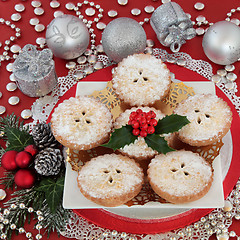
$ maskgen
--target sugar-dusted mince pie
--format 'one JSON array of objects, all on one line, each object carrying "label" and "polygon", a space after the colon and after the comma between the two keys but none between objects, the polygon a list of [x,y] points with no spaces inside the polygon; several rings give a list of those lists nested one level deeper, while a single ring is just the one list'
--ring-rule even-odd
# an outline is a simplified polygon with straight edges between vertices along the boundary
[{"label": "sugar-dusted mince pie", "polygon": [[[149,147],[148,146],[144,138],[139,136],[134,142],[119,149],[118,151],[125,155],[126,155],[137,160],[144,160],[153,158],[158,152]],[[138,109],[140,109],[144,112],[154,111],[156,115],[156,120],[162,119],[165,115],[159,110],[156,109],[152,107],[132,107],[131,109],[127,109],[126,111],[122,113],[116,118],[114,123],[113,125],[114,129],[117,129],[128,124],[130,114]],[[170,143],[172,136],[172,134],[168,134],[165,138],[168,142],[169,143]]]},{"label": "sugar-dusted mince pie", "polygon": [[145,106],[154,104],[157,100],[161,100],[169,91],[171,82],[170,73],[165,64],[160,60],[149,54],[134,54],[122,60],[115,69],[112,80],[113,84],[113,88],[120,99],[131,106]]},{"label": "sugar-dusted mince pie", "polygon": [[118,155],[113,153],[114,154],[108,154],[102,155],[92,159],[84,165],[81,169],[78,174],[77,180],[80,190],[85,197],[90,200],[100,205],[109,207],[113,207],[121,205],[125,203],[135,197],[140,191],[142,187],[143,181],[143,171],[139,166],[134,160],[122,155]]},{"label": "sugar-dusted mince pie", "polygon": [[212,184],[213,178],[213,169],[211,165],[202,157],[196,153],[189,151],[179,150],[181,151],[168,152],[166,155],[162,154],[158,155],[153,159],[152,159],[148,169],[148,176],[149,182],[153,190],[161,197],[172,203],[184,203],[194,201],[204,196],[209,190]]},{"label": "sugar-dusted mince pie", "polygon": [[110,134],[112,129],[112,116],[109,110],[104,104],[97,100],[91,97],[83,96],[73,97],[65,100],[56,107],[52,115],[51,121],[51,125],[52,131],[56,139],[63,145],[72,149],[82,150],[86,150],[98,146],[108,140]]},{"label": "sugar-dusted mince pie", "polygon": [[219,140],[224,137],[229,130],[231,126],[232,117],[232,113],[230,108],[225,101],[215,95],[209,94],[196,94],[198,95],[191,96],[182,102],[178,104],[177,108],[174,111],[174,113],[181,115],[187,116],[187,119],[191,122],[178,131],[178,136],[180,140],[192,146],[204,146],[209,145]]}]

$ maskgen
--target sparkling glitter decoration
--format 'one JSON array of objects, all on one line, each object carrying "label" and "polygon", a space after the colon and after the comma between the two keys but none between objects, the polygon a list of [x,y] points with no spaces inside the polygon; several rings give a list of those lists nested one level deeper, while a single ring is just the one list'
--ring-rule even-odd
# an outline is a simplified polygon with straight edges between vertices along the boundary
[{"label": "sparkling glitter decoration", "polygon": [[196,28],[196,34],[199,35],[203,35],[205,32],[204,28]]},{"label": "sparkling glitter decoration", "polygon": [[39,19],[37,18],[31,18],[29,22],[31,26],[32,25],[34,26],[37,25],[39,23]]},{"label": "sparkling glitter decoration", "polygon": [[195,2],[194,8],[197,10],[203,10],[205,6],[203,3],[199,2],[197,2],[196,4]]},{"label": "sparkling glitter decoration", "polygon": [[53,8],[57,8],[61,5],[60,4],[59,2],[54,0],[55,1],[51,1],[50,3],[50,7]]},{"label": "sparkling glitter decoration", "polygon": [[135,53],[143,52],[146,46],[146,35],[144,29],[140,26],[138,22],[130,18],[121,17],[123,18],[118,18],[110,22],[104,30],[102,36],[102,42],[103,48],[108,57],[112,60],[116,62],[120,61],[124,58]]},{"label": "sparkling glitter decoration", "polygon": [[10,63],[6,66],[6,70],[9,72],[12,72],[13,70],[13,65],[14,64]]},{"label": "sparkling glitter decoration", "polygon": [[41,32],[45,30],[45,26],[42,24],[37,24],[34,28],[36,32]]},{"label": "sparkling glitter decoration", "polygon": [[105,29],[106,25],[106,24],[102,22],[98,22],[96,25],[96,27],[100,30],[101,30]]},{"label": "sparkling glitter decoration", "polygon": [[42,37],[40,37],[36,39],[36,42],[39,46],[40,44],[40,47],[45,45],[46,43],[46,39]]},{"label": "sparkling glitter decoration", "polygon": [[21,18],[21,14],[17,13],[15,13],[11,15],[11,20],[14,21],[19,21]]},{"label": "sparkling glitter decoration", "polygon": [[65,6],[67,10],[74,10],[75,5],[73,4],[75,3],[70,3],[72,2],[68,3],[65,5]]},{"label": "sparkling glitter decoration", "polygon": [[192,39],[196,34],[195,30],[193,27],[192,22],[182,9],[177,3],[173,2],[169,2],[159,6],[153,13],[150,21],[151,25],[157,36],[161,44],[165,46],[170,47],[171,51],[178,52],[183,44],[188,40]]},{"label": "sparkling glitter decoration", "polygon": [[67,63],[66,62],[66,67],[67,69],[71,69],[75,68],[76,64],[76,63],[72,61]]},{"label": "sparkling glitter decoration", "polygon": [[77,61],[79,64],[83,64],[86,63],[87,59],[86,56],[82,56],[78,58]]},{"label": "sparkling glitter decoration", "polygon": [[137,8],[135,8],[131,10],[131,14],[135,16],[137,16],[141,14],[141,10]]},{"label": "sparkling glitter decoration", "polygon": [[21,117],[26,120],[27,119],[31,118],[32,116],[32,111],[29,109],[24,109],[21,113]]},{"label": "sparkling glitter decoration", "polygon": [[43,96],[50,92],[57,83],[57,77],[55,71],[54,61],[52,59],[52,53],[50,49],[45,49],[41,51],[37,51],[36,46],[29,44],[24,46],[21,53],[20,53],[15,61],[13,66],[13,70],[14,76],[18,84],[19,89],[25,94],[31,97]]},{"label": "sparkling glitter decoration", "polygon": [[14,9],[18,12],[23,12],[25,10],[25,6],[24,5],[20,3],[21,4],[16,4],[14,7]]},{"label": "sparkling glitter decoration", "polygon": [[114,18],[112,17],[116,17],[118,14],[116,10],[112,10],[108,11],[108,16]]},{"label": "sparkling glitter decoration", "polygon": [[15,44],[10,47],[10,51],[13,53],[18,53],[21,49],[21,47],[19,45]]},{"label": "sparkling glitter decoration", "polygon": [[15,96],[13,96],[8,99],[8,103],[11,105],[17,105],[18,104],[20,100],[19,97]]},{"label": "sparkling glitter decoration", "polygon": [[40,7],[41,6],[41,2],[39,1],[32,1],[31,4],[34,8]]},{"label": "sparkling glitter decoration", "polygon": [[231,72],[235,70],[235,66],[233,65],[226,65],[225,68],[226,71]]},{"label": "sparkling glitter decoration", "polygon": [[54,18],[60,17],[64,15],[65,14],[61,11],[55,11],[54,14]]},{"label": "sparkling glitter decoration", "polygon": [[118,4],[122,5],[126,5],[128,2],[128,0],[118,0]]},{"label": "sparkling glitter decoration", "polygon": [[93,16],[95,13],[95,9],[93,8],[87,8],[85,11],[86,15],[89,16]]},{"label": "sparkling glitter decoration", "polygon": [[38,7],[34,9],[34,13],[37,15],[43,15],[44,14],[44,10],[45,9]]},{"label": "sparkling glitter decoration", "polygon": [[145,7],[144,10],[145,12],[150,14],[150,13],[154,12],[155,8],[153,6],[149,5]]},{"label": "sparkling glitter decoration", "polygon": [[0,105],[0,115],[4,114],[6,110],[6,108],[5,107]]},{"label": "sparkling glitter decoration", "polygon": [[6,86],[7,91],[13,92],[14,91],[18,88],[17,87],[16,83],[12,82],[10,84],[9,82]]},{"label": "sparkling glitter decoration", "polygon": [[89,33],[86,26],[83,21],[72,15],[68,15],[66,14],[56,18],[51,21],[47,28],[46,33],[46,40],[48,47],[52,50],[54,55],[61,58],[66,59],[73,59],[79,57],[86,49],[89,43],[89,37],[90,39]]}]

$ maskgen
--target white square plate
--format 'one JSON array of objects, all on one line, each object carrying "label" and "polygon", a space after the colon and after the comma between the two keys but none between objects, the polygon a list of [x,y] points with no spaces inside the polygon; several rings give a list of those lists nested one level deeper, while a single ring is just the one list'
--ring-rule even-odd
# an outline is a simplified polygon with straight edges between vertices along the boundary
[{"label": "white square plate", "polygon": [[[138,209],[147,208],[188,208],[218,208],[224,206],[224,199],[222,179],[221,160],[219,155],[214,161],[213,165],[214,171],[214,179],[211,187],[208,193],[202,198],[196,201],[184,204],[174,204],[166,203],[150,202],[144,205],[135,205],[130,207],[123,205],[115,208],[140,208]],[[64,188],[63,203],[63,207],[69,209],[78,209],[99,208],[103,208],[103,206],[98,205],[85,198],[81,193],[77,185],[77,172],[73,171],[69,163],[67,163],[65,181]],[[76,95],[86,95],[90,94],[95,90],[101,90],[105,88],[108,82],[84,82],[82,81],[78,83]],[[187,86],[192,87],[196,93],[210,93],[215,94],[215,85],[211,82],[184,82]]]}]

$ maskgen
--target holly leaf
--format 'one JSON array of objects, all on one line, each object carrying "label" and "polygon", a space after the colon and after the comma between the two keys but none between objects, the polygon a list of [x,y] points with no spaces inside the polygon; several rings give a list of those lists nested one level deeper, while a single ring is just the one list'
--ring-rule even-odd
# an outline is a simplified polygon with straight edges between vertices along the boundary
[{"label": "holly leaf", "polygon": [[172,114],[167,116],[162,119],[159,120],[157,125],[155,128],[155,133],[157,134],[172,133],[177,131],[181,129],[181,128],[191,122],[185,117],[187,116],[183,116],[175,114]]},{"label": "holly leaf", "polygon": [[41,181],[39,185],[36,189],[38,191],[44,192],[47,203],[52,213],[55,213],[57,208],[59,204],[62,199],[64,184],[64,177],[60,177],[62,178],[58,178],[55,182],[52,178],[46,178]]},{"label": "holly leaf", "polygon": [[9,127],[5,129],[5,131],[9,144],[6,149],[6,151],[12,150],[21,151],[28,145],[34,144],[33,138],[32,137],[27,131],[21,130],[17,128],[11,127]]},{"label": "holly leaf", "polygon": [[112,148],[115,152],[115,150],[125,146],[125,145],[129,145],[129,144],[134,142],[138,137],[132,134],[132,126],[128,125],[124,126],[122,128],[116,129],[114,131],[112,134],[108,143],[102,145],[103,147]]},{"label": "holly leaf", "polygon": [[167,141],[163,138],[165,137],[161,137],[158,135],[154,134],[150,134],[145,137],[145,141],[149,147],[150,147],[160,153],[167,154],[165,153],[172,151],[176,151],[173,148],[169,147]]}]

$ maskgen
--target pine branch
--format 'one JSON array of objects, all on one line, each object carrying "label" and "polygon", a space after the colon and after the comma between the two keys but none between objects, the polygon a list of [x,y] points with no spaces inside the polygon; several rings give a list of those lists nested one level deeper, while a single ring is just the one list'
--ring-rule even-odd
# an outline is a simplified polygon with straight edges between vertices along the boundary
[{"label": "pine branch", "polygon": [[5,176],[1,178],[0,179],[0,184],[4,185],[5,186],[4,189],[12,189],[12,191],[15,187],[15,189],[17,188],[14,181],[15,172],[5,172],[4,174]]},{"label": "pine branch", "polygon": [[[18,227],[22,227],[21,224],[25,225],[24,224],[27,218],[28,213],[27,208],[32,207],[36,210],[41,210],[44,220],[40,223],[45,229],[45,233],[49,236],[51,232],[57,231],[58,235],[60,235],[60,233],[63,229],[70,217],[71,211],[63,209],[61,201],[58,206],[55,213],[52,213],[48,205],[43,192],[37,191],[34,186],[33,188],[16,191],[13,195],[14,197],[4,204],[7,207],[14,203],[15,204],[24,203],[26,207],[26,211],[19,210],[17,211],[13,211],[13,216],[11,216],[11,221],[15,223]],[[7,233],[10,234],[9,230]]]}]

